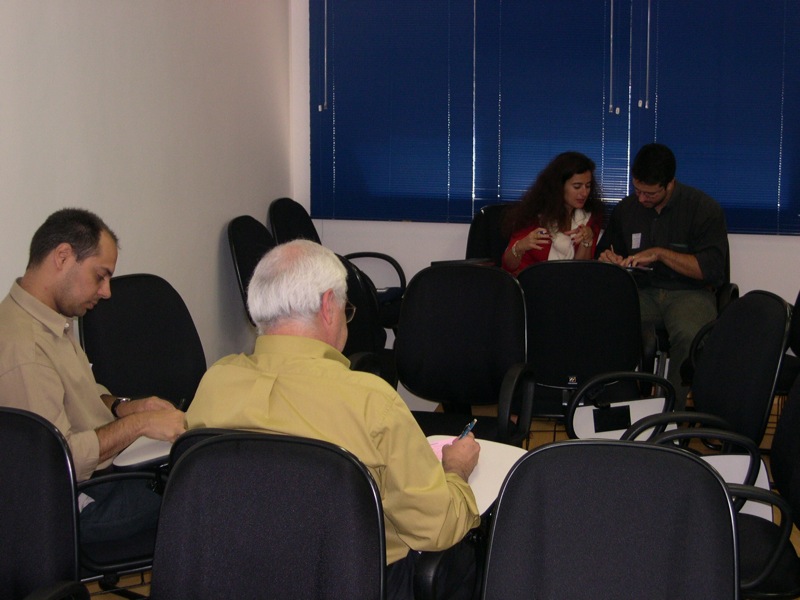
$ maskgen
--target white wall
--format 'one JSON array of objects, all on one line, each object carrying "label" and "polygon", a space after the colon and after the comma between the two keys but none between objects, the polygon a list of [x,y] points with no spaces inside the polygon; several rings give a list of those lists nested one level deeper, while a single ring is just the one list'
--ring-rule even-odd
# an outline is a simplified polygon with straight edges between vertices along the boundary
[{"label": "white wall", "polygon": [[116,273],[154,272],[168,279],[184,297],[196,321],[209,361],[252,344],[252,337],[235,284],[224,228],[229,218],[246,212],[263,219],[268,199],[290,194],[289,7],[287,0],[14,0],[1,0],[0,5],[0,210],[0,286],[7,286],[24,271],[30,237],[48,214],[64,206],[81,206],[99,213],[120,238],[121,250]]}]

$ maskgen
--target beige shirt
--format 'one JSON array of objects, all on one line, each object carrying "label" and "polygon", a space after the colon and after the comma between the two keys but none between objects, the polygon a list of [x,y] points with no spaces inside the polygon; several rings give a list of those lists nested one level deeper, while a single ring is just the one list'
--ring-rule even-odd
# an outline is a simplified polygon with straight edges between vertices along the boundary
[{"label": "beige shirt", "polygon": [[[187,413],[188,428],[208,427],[259,430],[324,440],[346,448],[361,460],[373,475],[380,492],[385,518],[387,562],[392,563],[406,556],[409,550],[430,551],[447,549],[462,539],[480,520],[475,498],[469,485],[456,474],[445,472],[404,401],[385,381],[371,374],[350,371],[348,360],[334,348],[318,340],[294,336],[265,335],[257,338],[254,355],[234,355],[223,358],[211,367],[202,380]],[[309,482],[309,492],[324,498],[324,490],[313,490],[313,482]]]},{"label": "beige shirt", "polygon": [[54,424],[64,435],[71,450],[78,481],[88,479],[95,469],[109,467],[111,460],[99,464],[99,440],[94,430],[112,421],[114,417],[100,397],[109,391],[96,383],[87,357],[74,337],[72,320],[57,313],[14,283],[8,295],[0,304],[0,405],[23,409],[39,414]]}]

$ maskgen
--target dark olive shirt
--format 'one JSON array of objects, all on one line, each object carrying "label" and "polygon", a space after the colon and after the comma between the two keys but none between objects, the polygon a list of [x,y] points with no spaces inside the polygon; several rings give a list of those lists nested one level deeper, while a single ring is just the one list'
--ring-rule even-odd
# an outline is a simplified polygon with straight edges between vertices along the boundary
[{"label": "dark olive shirt", "polygon": [[613,210],[608,226],[597,245],[596,256],[612,246],[615,253],[625,257],[653,247],[660,247],[696,256],[703,275],[703,280],[696,280],[678,273],[660,262],[652,263],[653,271],[650,282],[653,286],[668,289],[695,289],[708,286],[717,287],[727,280],[728,244],[725,217],[722,208],[713,198],[701,191],[676,181],[672,195],[659,214],[655,209],[642,206],[635,195],[624,198]]}]

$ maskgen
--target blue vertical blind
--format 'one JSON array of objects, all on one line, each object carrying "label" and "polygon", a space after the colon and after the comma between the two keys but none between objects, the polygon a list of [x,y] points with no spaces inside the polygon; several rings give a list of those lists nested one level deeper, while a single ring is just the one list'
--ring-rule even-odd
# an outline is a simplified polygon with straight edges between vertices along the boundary
[{"label": "blue vertical blind", "polygon": [[561,0],[555,3],[520,0],[310,0],[311,140],[311,213],[317,218],[467,222],[482,205],[517,199],[554,155],[567,150],[582,151],[596,161],[604,200],[611,206],[629,192],[631,158],[642,144],[656,140],[672,147],[678,159],[678,179],[708,192],[724,206],[730,231],[778,234],[800,234],[800,153],[800,2],[796,0],[705,0]]}]

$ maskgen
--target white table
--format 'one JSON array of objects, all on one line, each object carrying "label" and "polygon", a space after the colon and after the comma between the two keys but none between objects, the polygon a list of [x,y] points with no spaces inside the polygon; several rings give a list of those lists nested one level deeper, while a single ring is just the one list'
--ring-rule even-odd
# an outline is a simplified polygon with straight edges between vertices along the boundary
[{"label": "white table", "polygon": [[119,454],[115,458],[112,463],[114,467],[121,469],[134,469],[142,467],[153,466],[166,461],[169,455],[172,443],[141,436]]},{"label": "white table", "polygon": [[[481,447],[478,463],[470,477],[469,482],[475,496],[480,514],[484,514],[496,499],[505,478],[511,468],[527,451],[520,447],[479,439],[477,441]],[[432,444],[454,439],[453,436],[439,435],[432,435],[427,438]]]}]

